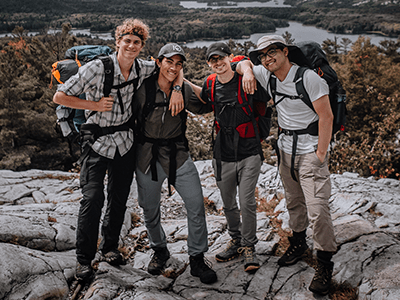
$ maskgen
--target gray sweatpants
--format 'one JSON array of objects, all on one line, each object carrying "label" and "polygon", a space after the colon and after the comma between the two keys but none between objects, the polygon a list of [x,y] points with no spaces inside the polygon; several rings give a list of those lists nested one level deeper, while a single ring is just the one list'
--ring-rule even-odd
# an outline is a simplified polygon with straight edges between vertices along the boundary
[{"label": "gray sweatpants", "polygon": [[[257,221],[256,212],[255,188],[258,180],[262,163],[259,155],[254,155],[237,162],[222,162],[221,173],[221,181],[217,181],[217,185],[220,190],[224,207],[224,211],[228,225],[228,232],[233,239],[240,238],[242,246],[252,246],[256,244],[258,240],[256,236]],[[237,187],[239,191],[239,195],[240,211],[236,199]],[[216,160],[213,158],[213,165],[215,171],[216,169]]]},{"label": "gray sweatpants", "polygon": [[336,252],[336,243],[330,211],[329,205],[329,201],[331,190],[330,174],[328,166],[328,154],[322,164],[315,152],[301,155],[296,155],[294,169],[298,182],[294,181],[290,174],[291,159],[291,155],[280,151],[281,159],[279,170],[285,191],[287,207],[290,216],[289,225],[292,230],[296,232],[300,232],[307,229],[310,221],[313,231],[314,249],[323,251]]},{"label": "gray sweatpants", "polygon": [[[187,211],[188,231],[188,253],[191,257],[208,251],[208,237],[205,214],[204,201],[200,179],[196,168],[190,156],[183,165],[177,169],[176,174],[175,188],[183,200]],[[153,181],[151,171],[144,175],[138,168],[136,171],[136,178],[138,186],[138,201],[143,210],[145,223],[148,233],[151,248],[167,246],[166,237],[165,233],[161,225],[160,202],[162,185],[167,176],[159,162],[156,163],[157,171],[158,181]]]}]

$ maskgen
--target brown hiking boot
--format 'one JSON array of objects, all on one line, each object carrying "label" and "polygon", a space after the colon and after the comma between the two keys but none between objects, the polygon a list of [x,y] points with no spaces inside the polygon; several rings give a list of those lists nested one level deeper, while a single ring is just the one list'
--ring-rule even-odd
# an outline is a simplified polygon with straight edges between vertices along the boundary
[{"label": "brown hiking boot", "polygon": [[286,251],[278,261],[279,266],[287,266],[292,265],[296,263],[304,257],[306,256],[306,252],[308,249],[305,239],[301,239],[293,237],[288,237],[290,244],[290,245]]},{"label": "brown hiking boot", "polygon": [[153,248],[154,252],[151,260],[148,266],[148,273],[149,273],[153,275],[160,275],[166,263],[170,257],[170,255],[169,251],[167,247],[163,248]]},{"label": "brown hiking boot", "polygon": [[238,250],[240,247],[240,239],[231,239],[228,244],[226,248],[226,249],[221,252],[216,254],[215,257],[216,261],[220,262],[224,262],[229,261],[239,256],[240,255],[238,251]]},{"label": "brown hiking boot", "polygon": [[246,272],[253,273],[257,271],[260,267],[260,265],[256,256],[254,246],[247,246],[245,247],[241,247],[238,251],[239,253],[243,255],[245,259],[245,263],[244,268]]},{"label": "brown hiking boot", "polygon": [[329,292],[334,264],[331,261],[327,262],[322,262],[321,260],[317,260],[317,265],[315,269],[315,274],[313,279],[308,289],[314,293],[322,295],[327,295]]}]

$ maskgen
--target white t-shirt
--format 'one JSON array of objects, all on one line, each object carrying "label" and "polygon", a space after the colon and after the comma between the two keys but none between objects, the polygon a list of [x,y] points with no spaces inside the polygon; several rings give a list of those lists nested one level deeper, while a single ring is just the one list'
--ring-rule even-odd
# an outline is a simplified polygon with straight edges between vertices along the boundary
[{"label": "white t-shirt", "polygon": [[[294,130],[305,129],[310,124],[318,119],[318,115],[312,110],[300,99],[292,99],[286,98],[276,106],[278,114],[278,123],[280,127],[289,130]],[[317,74],[311,70],[306,70],[303,77],[304,86],[312,102],[320,98],[325,95],[329,95],[329,85]],[[288,95],[297,95],[294,79],[297,70],[300,66],[293,65],[282,83],[277,77],[277,92]],[[298,135],[298,140],[296,154],[305,154],[315,151],[318,143],[318,136],[312,136],[308,134]],[[271,74],[263,65],[253,66],[253,72],[255,77],[266,90],[271,94],[268,82]],[[293,136],[281,134],[278,141],[278,147],[286,153],[292,154],[292,146]],[[283,96],[276,96],[276,101],[280,100]]]}]

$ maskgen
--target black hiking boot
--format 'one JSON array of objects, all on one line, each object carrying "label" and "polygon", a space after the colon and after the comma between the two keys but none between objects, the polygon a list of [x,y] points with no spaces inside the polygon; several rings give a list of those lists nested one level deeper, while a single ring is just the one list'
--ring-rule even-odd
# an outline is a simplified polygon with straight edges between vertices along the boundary
[{"label": "black hiking boot", "polygon": [[78,262],[77,261],[76,267],[76,271],[75,276],[76,280],[84,282],[86,282],[90,281],[90,280],[94,274],[94,271],[91,265],[89,264],[81,264]]},{"label": "black hiking boot", "polygon": [[245,261],[245,263],[244,268],[246,272],[253,273],[257,271],[260,267],[260,265],[256,256],[254,246],[245,246],[247,247],[242,247],[237,251],[241,254],[244,255]]},{"label": "black hiking boot", "polygon": [[315,269],[315,274],[313,279],[309,287],[309,290],[314,293],[321,295],[327,295],[329,292],[329,290],[331,283],[332,274],[334,263],[330,261],[322,261],[318,259],[317,261],[317,265]]},{"label": "black hiking boot", "polygon": [[278,261],[279,266],[288,266],[292,265],[296,263],[304,257],[306,256],[306,252],[308,249],[305,239],[292,236],[294,237],[288,237],[290,244],[290,245],[286,251]]},{"label": "black hiking boot", "polygon": [[164,269],[166,263],[170,257],[170,255],[169,251],[167,247],[163,248],[153,248],[154,252],[151,260],[148,266],[148,273],[149,273],[153,275],[160,275],[162,270]]},{"label": "black hiking boot", "polygon": [[114,266],[123,265],[127,264],[125,259],[122,255],[117,249],[112,249],[114,250],[108,251],[106,254],[102,253],[101,261],[104,261]]},{"label": "black hiking boot", "polygon": [[240,239],[231,239],[228,244],[226,249],[221,252],[216,254],[215,257],[216,261],[221,262],[226,262],[231,260],[239,256],[240,255],[238,251],[238,250],[240,247]]},{"label": "black hiking boot", "polygon": [[194,256],[190,256],[190,268],[191,268],[190,272],[192,276],[199,277],[201,282],[206,284],[210,284],[216,282],[217,280],[217,276],[215,271],[211,269],[212,268],[208,265],[212,264],[206,259],[202,253],[201,254]]}]

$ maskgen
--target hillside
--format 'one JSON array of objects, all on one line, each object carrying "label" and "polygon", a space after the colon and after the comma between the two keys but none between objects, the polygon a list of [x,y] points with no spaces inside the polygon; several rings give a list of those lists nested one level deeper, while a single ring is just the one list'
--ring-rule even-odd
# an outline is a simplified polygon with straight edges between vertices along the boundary
[{"label": "hillside", "polygon": [[68,22],[75,28],[89,28],[93,31],[112,31],[119,22],[128,17],[142,18],[151,26],[153,39],[162,43],[169,41],[181,42],[207,38],[239,38],[258,32],[264,32],[273,31],[277,27],[287,26],[287,20],[294,20],[305,24],[314,25],[336,33],[350,33],[357,34],[369,32],[378,32],[390,36],[400,36],[400,7],[396,0],[388,1],[330,1],[312,0],[308,1],[288,0],[284,3],[291,4],[293,8],[271,8],[267,7],[249,8],[211,9],[185,9],[179,5],[180,0],[160,1],[118,0],[110,2],[106,0],[73,0],[59,1],[41,0],[33,2],[28,0],[15,1],[11,0],[3,0],[0,4],[0,32],[11,32],[16,26],[20,26],[29,31],[42,31],[49,28],[61,28],[62,23]]}]

